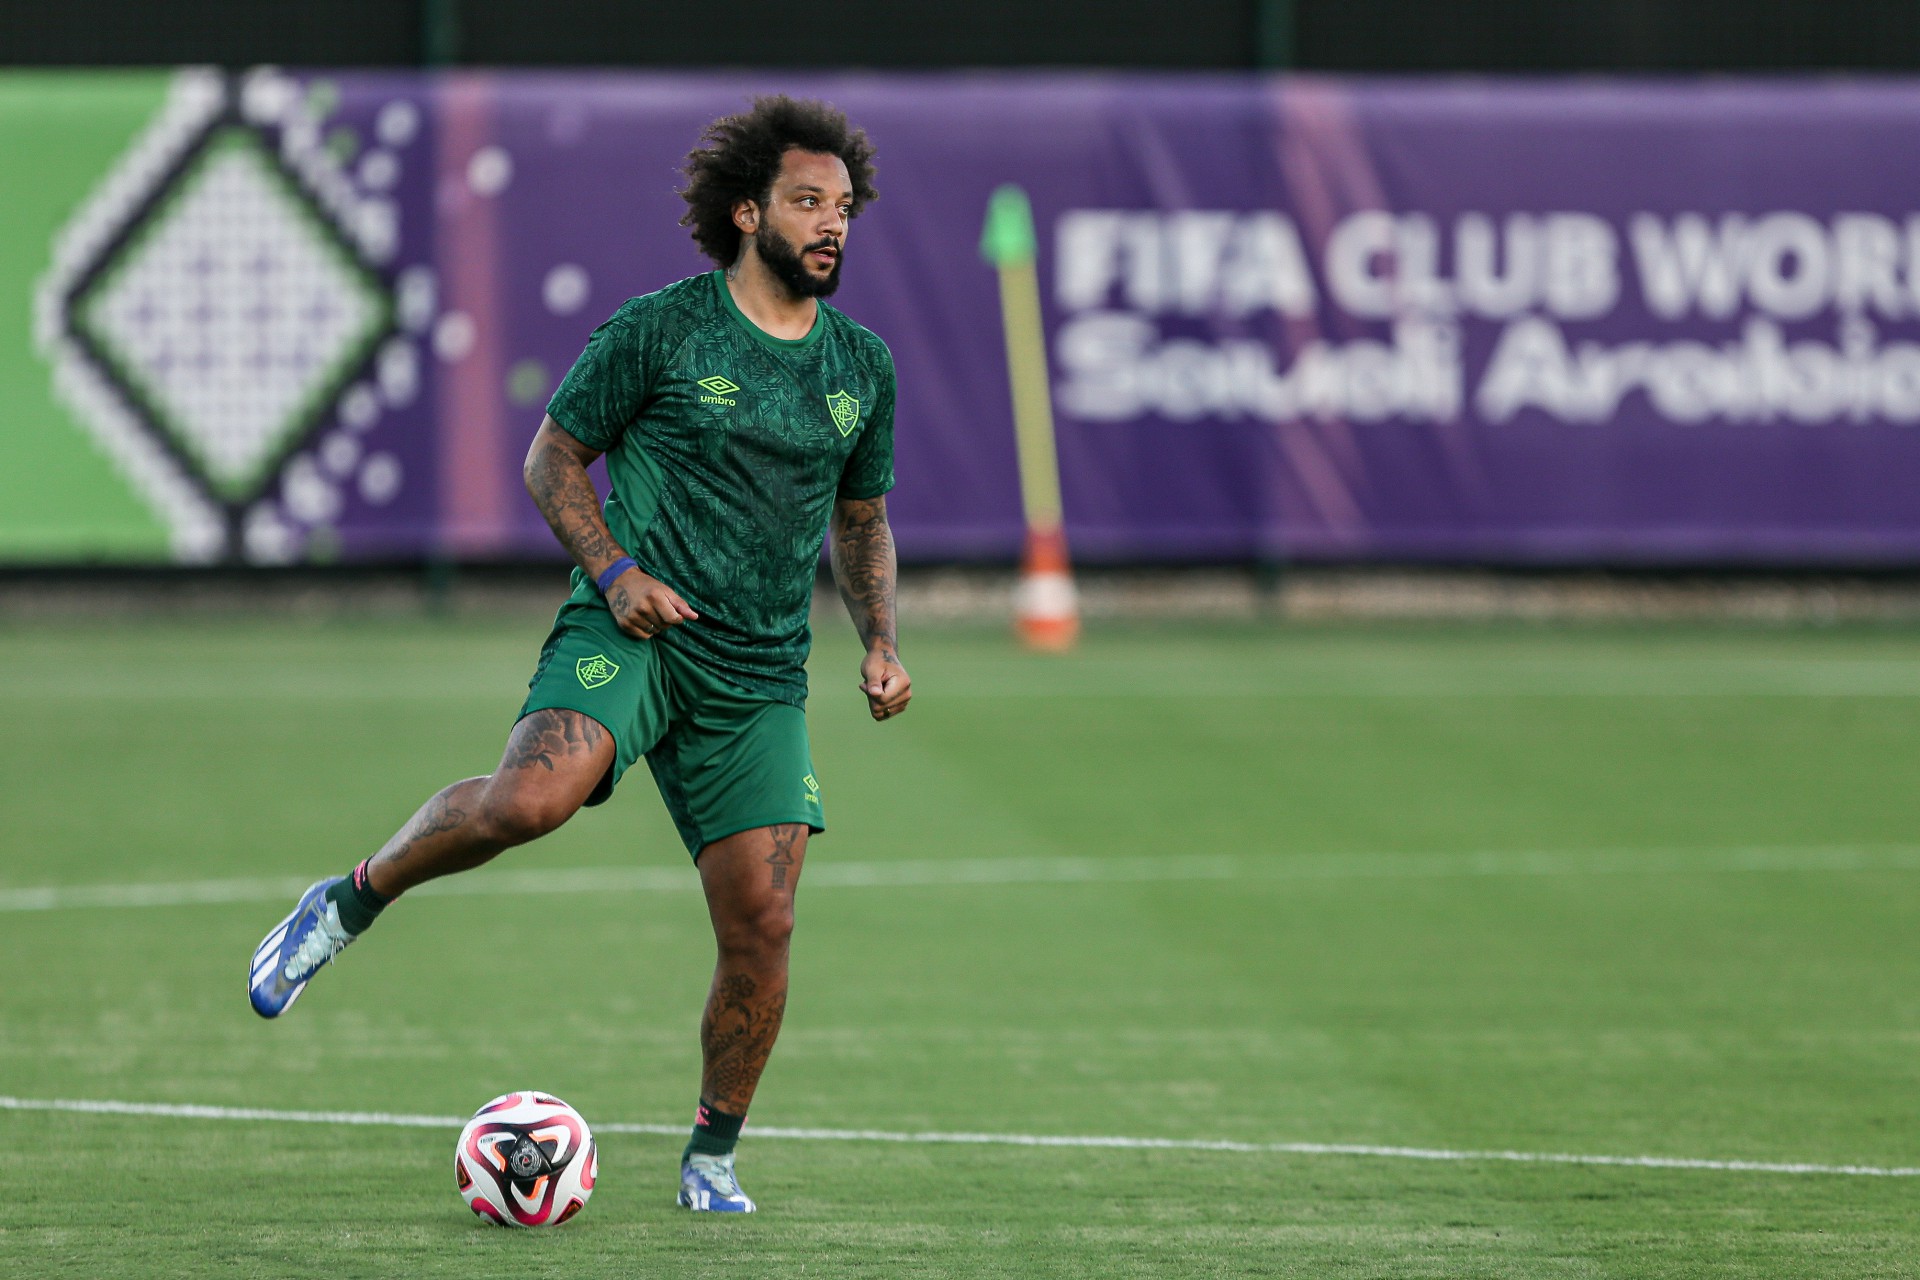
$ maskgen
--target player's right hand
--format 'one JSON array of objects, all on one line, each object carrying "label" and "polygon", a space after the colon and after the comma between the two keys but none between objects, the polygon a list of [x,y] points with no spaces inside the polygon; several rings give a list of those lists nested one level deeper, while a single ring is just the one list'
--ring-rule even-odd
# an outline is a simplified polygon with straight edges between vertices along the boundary
[{"label": "player's right hand", "polygon": [[606,594],[606,602],[616,623],[625,633],[640,639],[652,639],[668,628],[696,619],[700,616],[675,592],[665,584],[635,568],[630,568],[614,581]]}]

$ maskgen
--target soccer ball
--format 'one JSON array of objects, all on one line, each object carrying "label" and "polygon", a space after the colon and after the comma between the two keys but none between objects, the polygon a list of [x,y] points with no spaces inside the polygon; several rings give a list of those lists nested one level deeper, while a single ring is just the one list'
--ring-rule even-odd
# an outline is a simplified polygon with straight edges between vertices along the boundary
[{"label": "soccer ball", "polygon": [[519,1227],[555,1226],[575,1216],[590,1198],[597,1174],[597,1153],[590,1130],[581,1115],[556,1096],[525,1089],[495,1098],[479,1109],[461,1132],[456,1151],[456,1178],[460,1192],[474,1213],[501,1225]]}]

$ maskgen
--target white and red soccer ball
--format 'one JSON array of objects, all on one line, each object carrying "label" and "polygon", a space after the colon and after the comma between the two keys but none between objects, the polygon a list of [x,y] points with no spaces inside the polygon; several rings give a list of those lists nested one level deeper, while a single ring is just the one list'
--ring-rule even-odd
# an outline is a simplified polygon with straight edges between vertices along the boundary
[{"label": "white and red soccer ball", "polygon": [[575,1216],[590,1198],[597,1174],[597,1154],[591,1132],[581,1115],[556,1096],[524,1089],[498,1097],[480,1108],[460,1133],[456,1154],[457,1187],[474,1213],[501,1225],[517,1227],[555,1226]]}]

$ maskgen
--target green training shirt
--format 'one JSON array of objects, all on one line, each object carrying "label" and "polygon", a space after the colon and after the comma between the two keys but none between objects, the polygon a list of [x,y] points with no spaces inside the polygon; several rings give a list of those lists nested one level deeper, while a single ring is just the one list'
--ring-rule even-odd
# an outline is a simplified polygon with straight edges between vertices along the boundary
[{"label": "green training shirt", "polygon": [[[818,561],[835,498],[872,499],[893,487],[894,370],[890,353],[877,337],[822,301],[811,331],[797,340],[769,336],[740,313],[719,270],[631,299],[598,328],[548,404],[547,413],[569,434],[606,455],[610,487],[604,510],[611,533],[645,571],[675,589],[700,616],[659,638],[772,699],[804,706],[810,637],[808,615]],[[597,601],[595,585],[575,569],[574,599]]]}]

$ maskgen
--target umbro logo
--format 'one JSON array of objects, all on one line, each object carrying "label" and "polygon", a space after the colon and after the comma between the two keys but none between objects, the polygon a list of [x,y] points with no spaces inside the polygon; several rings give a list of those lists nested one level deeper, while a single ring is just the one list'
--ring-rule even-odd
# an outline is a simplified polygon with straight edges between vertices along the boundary
[{"label": "umbro logo", "polygon": [[703,388],[711,394],[699,397],[700,402],[732,406],[737,402],[729,397],[742,388],[724,376],[716,375],[698,381],[697,385]]}]

